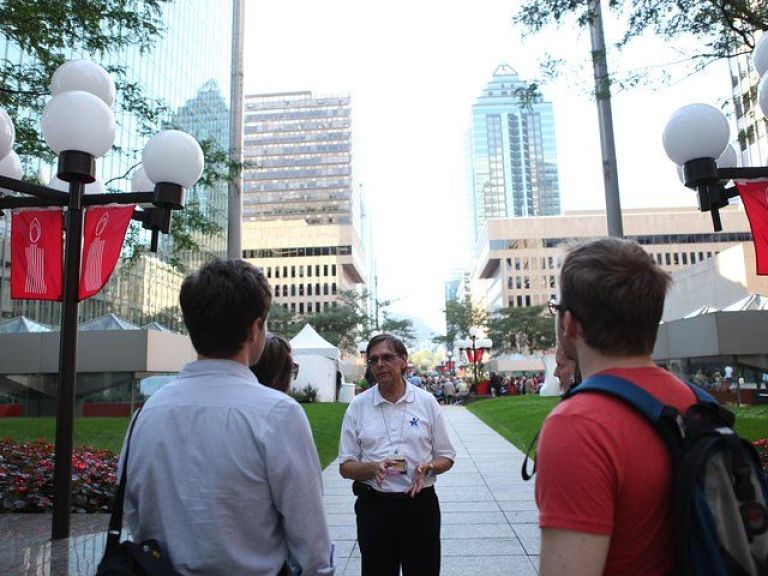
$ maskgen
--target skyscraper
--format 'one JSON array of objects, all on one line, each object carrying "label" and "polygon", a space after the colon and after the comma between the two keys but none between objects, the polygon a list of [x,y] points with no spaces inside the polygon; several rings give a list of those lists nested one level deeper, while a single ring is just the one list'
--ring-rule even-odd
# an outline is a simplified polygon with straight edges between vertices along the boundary
[{"label": "skyscraper", "polygon": [[336,305],[340,292],[362,287],[368,275],[365,253],[367,225],[363,220],[360,191],[354,188],[352,176],[351,123],[350,97],[346,95],[317,96],[308,91],[246,95],[243,155],[248,166],[243,172],[243,257],[262,267],[273,286],[274,303],[300,315],[320,312]]},{"label": "skyscraper", "polygon": [[491,79],[473,105],[471,133],[467,145],[469,186],[473,245],[476,246],[486,221],[491,218],[556,215],[560,213],[560,203],[553,112],[551,103],[538,99],[532,102],[523,102],[519,91],[527,86],[510,66],[503,64],[497,67]]}]

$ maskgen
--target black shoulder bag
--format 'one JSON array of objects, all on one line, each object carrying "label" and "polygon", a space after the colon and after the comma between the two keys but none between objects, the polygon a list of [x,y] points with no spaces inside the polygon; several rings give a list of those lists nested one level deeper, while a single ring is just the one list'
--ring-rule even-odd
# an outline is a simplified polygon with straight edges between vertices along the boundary
[{"label": "black shoulder bag", "polygon": [[157,540],[147,540],[139,543],[126,540],[120,543],[123,518],[123,508],[127,479],[129,449],[134,427],[138,417],[139,409],[131,424],[125,448],[125,454],[119,486],[116,494],[108,530],[106,548],[97,570],[96,576],[181,576],[166,558],[162,558]]}]

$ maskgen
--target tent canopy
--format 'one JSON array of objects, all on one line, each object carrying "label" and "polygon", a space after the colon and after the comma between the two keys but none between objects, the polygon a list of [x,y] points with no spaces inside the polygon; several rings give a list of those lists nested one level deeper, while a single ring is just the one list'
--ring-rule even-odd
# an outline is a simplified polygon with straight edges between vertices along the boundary
[{"label": "tent canopy", "polygon": [[24,316],[19,316],[0,323],[0,333],[26,333],[47,332],[51,332],[52,330],[49,326],[36,322]]},{"label": "tent canopy", "polygon": [[105,315],[80,324],[78,329],[82,331],[95,331],[114,330],[118,331],[135,330],[141,329],[136,325],[111,313]]},{"label": "tent canopy", "polygon": [[317,355],[336,360],[339,358],[339,349],[321,337],[310,324],[306,324],[302,329],[290,342],[293,353],[297,355]]}]

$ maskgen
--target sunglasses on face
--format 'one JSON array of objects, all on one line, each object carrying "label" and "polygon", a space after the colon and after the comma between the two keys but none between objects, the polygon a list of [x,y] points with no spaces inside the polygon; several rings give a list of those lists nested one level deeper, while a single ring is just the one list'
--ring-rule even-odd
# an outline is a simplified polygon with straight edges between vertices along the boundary
[{"label": "sunglasses on face", "polygon": [[297,363],[293,362],[291,370],[292,379],[296,379],[298,375],[299,371],[299,366]]}]

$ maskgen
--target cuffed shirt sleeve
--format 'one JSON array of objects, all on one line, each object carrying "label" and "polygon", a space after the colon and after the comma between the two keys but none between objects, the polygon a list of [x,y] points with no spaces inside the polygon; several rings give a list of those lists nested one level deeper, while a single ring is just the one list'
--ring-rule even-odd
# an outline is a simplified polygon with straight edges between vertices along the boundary
[{"label": "cuffed shirt sleeve", "polygon": [[266,461],[272,495],[275,507],[281,516],[288,550],[293,560],[300,565],[303,574],[309,576],[334,574],[333,551],[329,536],[322,499],[322,484],[320,464],[307,417],[297,402],[287,400],[277,405],[270,415],[270,424],[266,441]]}]

